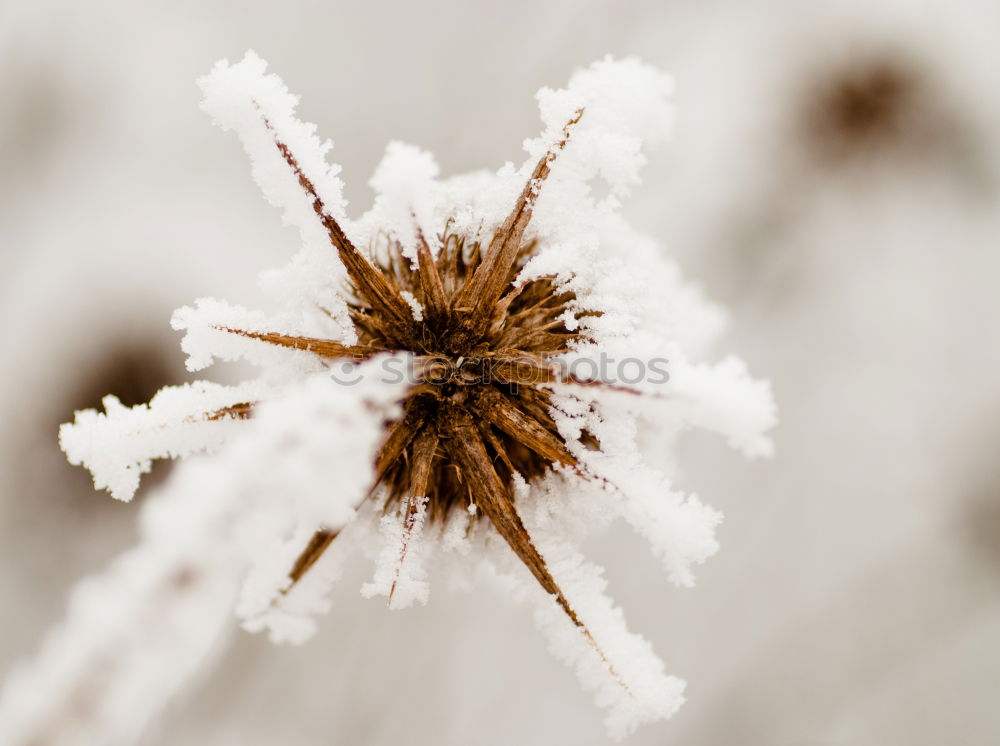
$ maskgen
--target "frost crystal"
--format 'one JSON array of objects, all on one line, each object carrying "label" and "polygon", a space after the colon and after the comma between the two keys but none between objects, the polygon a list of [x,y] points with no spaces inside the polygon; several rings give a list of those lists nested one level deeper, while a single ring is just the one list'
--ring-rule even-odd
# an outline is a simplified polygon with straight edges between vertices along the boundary
[{"label": "frost crystal", "polygon": [[[390,609],[428,601],[430,575],[451,573],[461,583],[473,558],[521,599],[531,602],[554,654],[571,666],[607,713],[608,731],[619,739],[641,724],[668,717],[682,704],[683,681],[668,675],[646,640],[627,631],[622,610],[606,597],[603,575],[577,549],[585,535],[621,517],[648,541],[674,584],[692,585],[692,568],[715,552],[718,512],[672,487],[667,474],[643,458],[639,437],[651,432],[668,440],[690,426],[716,431],[749,457],[769,455],[774,412],[767,384],[752,380],[738,359],[711,365],[696,359],[718,329],[721,314],[687,286],[650,240],[635,233],[618,214],[619,203],[638,182],[645,144],[662,138],[669,126],[671,79],[636,60],[605,59],[574,75],[566,89],[538,92],[544,132],[526,143],[525,165],[441,180],[433,157],[417,148],[393,142],[371,180],[377,199],[357,221],[348,220],[337,168],[326,160],[331,146],[295,117],[296,97],[250,52],[235,66],[223,61],[201,81],[206,112],[241,139],[263,194],[302,235],[303,249],[284,270],[267,272],[266,281],[287,302],[270,316],[209,298],[175,312],[173,320],[193,371],[219,360],[246,360],[261,369],[260,379],[231,387],[202,382],[161,391],[149,405],[127,409],[110,396],[102,414],[88,409],[60,431],[63,449],[117,499],[130,500],[152,459],[215,452],[186,463],[146,510],[144,541],[99,578],[86,582],[36,664],[23,670],[8,689],[5,713],[18,706],[16,736],[34,733],[42,714],[77,717],[70,698],[82,675],[112,659],[88,722],[67,724],[65,743],[110,742],[136,730],[202,656],[239,577],[244,581],[235,607],[247,630],[267,630],[275,641],[305,641],[345,555],[358,548],[377,555],[375,573],[362,594],[387,597]],[[171,676],[139,680],[142,657],[156,654],[172,662]],[[97,629],[90,618],[99,603],[120,608],[114,628]],[[44,706],[24,691],[41,687],[58,691]]]}]

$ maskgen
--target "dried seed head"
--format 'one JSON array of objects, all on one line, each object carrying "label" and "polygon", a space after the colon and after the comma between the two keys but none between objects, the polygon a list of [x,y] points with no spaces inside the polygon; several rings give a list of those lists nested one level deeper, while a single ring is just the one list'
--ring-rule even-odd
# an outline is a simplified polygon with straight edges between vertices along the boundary
[{"label": "dried seed head", "polygon": [[[307,350],[327,358],[364,360],[383,352],[408,352],[416,356],[419,379],[404,400],[402,417],[386,424],[386,436],[375,465],[376,477],[369,494],[382,494],[386,512],[406,502],[408,519],[424,509],[432,520],[442,520],[453,510],[476,506],[475,516],[485,516],[546,590],[554,595],[576,625],[583,626],[549,572],[514,508],[513,480],[516,475],[531,479],[559,466],[580,469],[549,413],[549,390],[541,386],[562,380],[546,361],[583,337],[583,332],[568,329],[564,320],[572,312],[575,295],[547,276],[516,284],[514,280],[538,246],[524,237],[535,201],[556,157],[569,140],[571,129],[583,115],[582,109],[564,126],[562,138],[540,159],[509,214],[484,249],[479,241],[449,232],[437,237],[434,251],[417,225],[417,265],[404,258],[402,245],[392,236],[382,235],[368,255],[381,258],[373,261],[358,251],[328,211],[291,151],[264,117],[277,149],[304,189],[347,270],[353,298],[347,307],[359,339],[350,348],[334,341],[230,329],[223,330],[276,345]],[[294,585],[334,540],[333,533],[320,529],[289,571]]]},{"label": "dried seed head", "polygon": [[[358,346],[375,353],[390,350],[407,350],[416,356],[415,371],[420,382],[407,397],[404,416],[397,424],[405,445],[398,449],[390,439],[382,481],[390,505],[413,493],[413,470],[420,467],[414,450],[419,432],[433,432],[444,443],[453,435],[457,409],[477,423],[474,436],[482,442],[507,491],[514,471],[530,478],[539,475],[554,463],[574,464],[548,413],[548,391],[537,387],[530,373],[536,368],[546,370],[546,358],[566,351],[579,334],[568,330],[560,319],[570,308],[575,295],[560,291],[551,279],[536,279],[514,288],[514,279],[535,244],[520,246],[512,266],[504,269],[502,283],[505,292],[498,303],[459,307],[457,297],[484,264],[480,244],[453,235],[442,236],[436,259],[428,250],[419,252],[424,272],[410,268],[397,243],[374,255],[390,256],[389,263],[377,267],[399,294],[410,293],[424,309],[423,318],[404,327],[392,323],[365,301],[363,289],[355,288],[356,299],[350,309],[360,337]],[[480,476],[466,471],[448,457],[446,445],[441,442],[429,458],[426,494],[432,519],[441,519],[454,507],[464,508],[478,502],[477,496],[487,487]]]},{"label": "dried seed head", "polygon": [[[765,385],[749,379],[738,365],[691,365],[673,342],[674,324],[635,313],[682,289],[672,272],[652,258],[615,214],[614,199],[598,200],[590,181],[606,183],[616,199],[638,178],[640,145],[662,133],[669,118],[669,79],[635,60],[604,60],[574,75],[568,89],[540,93],[546,134],[525,144],[531,156],[519,194],[509,194],[511,173],[438,181],[432,157],[412,147],[391,145],[372,182],[379,197],[350,235],[365,236],[370,251],[360,252],[346,232],[341,184],[313,127],[295,118],[295,98],[252,52],[239,64],[221,63],[201,81],[207,109],[223,129],[235,129],[251,157],[253,173],[266,196],[303,235],[303,252],[271,284],[286,293],[289,314],[270,316],[208,298],[174,313],[191,370],[221,359],[245,359],[268,370],[265,375],[230,387],[203,381],[162,390],[148,406],[81,412],[59,434],[70,461],[85,464],[117,499],[130,499],[151,459],[227,448],[181,473],[170,495],[178,517],[194,511],[206,521],[200,545],[211,559],[192,565],[207,573],[220,556],[251,566],[237,612],[252,629],[268,628],[275,640],[303,640],[337,557],[314,569],[328,548],[348,551],[376,516],[382,541],[373,581],[361,593],[386,595],[393,607],[427,599],[426,555],[431,545],[464,556],[478,546],[483,561],[519,585],[522,564],[544,592],[526,592],[539,604],[536,617],[563,657],[609,709],[610,733],[623,736],[639,723],[670,716],[681,702],[682,682],[667,675],[645,641],[627,631],[620,611],[602,592],[603,578],[574,547],[578,531],[604,518],[621,517],[653,544],[672,581],[690,584],[690,566],[713,554],[716,512],[671,488],[668,477],[636,458],[638,417],[631,407],[612,406],[600,389],[637,392],[627,387],[575,379],[562,366],[633,344],[652,355],[670,350],[687,376],[662,394],[665,425],[675,429],[695,423],[720,431],[749,454],[766,455],[773,412]],[[362,378],[393,352],[413,363],[409,388],[375,377],[356,388],[333,387],[325,377],[363,361]],[[191,486],[218,479],[223,498],[208,505],[192,496]],[[175,531],[185,521],[166,520],[151,546],[173,550]],[[596,387],[560,398],[554,407],[554,383]],[[629,265],[640,262],[654,280],[645,288]],[[536,226],[529,226],[540,192],[547,202]],[[689,309],[664,309],[680,326]],[[562,168],[558,184],[548,184],[550,170]],[[527,484],[556,470],[561,477]],[[605,490],[612,480],[628,490]]]}]

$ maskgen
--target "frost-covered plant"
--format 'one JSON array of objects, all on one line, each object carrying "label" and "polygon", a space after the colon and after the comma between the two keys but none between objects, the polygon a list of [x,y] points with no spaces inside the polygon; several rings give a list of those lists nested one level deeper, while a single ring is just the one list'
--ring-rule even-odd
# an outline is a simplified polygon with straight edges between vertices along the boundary
[{"label": "frost-covered plant", "polygon": [[[246,360],[260,368],[260,378],[230,387],[204,382],[164,389],[147,405],[126,409],[112,396],[63,427],[60,442],[73,463],[84,464],[116,499],[130,500],[152,459],[214,452],[187,462],[145,511],[143,543],[77,592],[66,624],[53,635],[37,665],[22,670],[7,689],[7,712],[32,688],[46,686],[64,694],[45,705],[17,704],[19,736],[45,721],[60,734],[98,731],[110,742],[133,734],[203,655],[235,596],[224,590],[244,578],[235,608],[249,630],[268,629],[273,640],[301,642],[310,635],[342,558],[356,548],[376,556],[374,579],[361,588],[365,596],[385,595],[392,609],[426,601],[431,570],[463,583],[476,566],[505,581],[513,597],[531,600],[554,653],[571,665],[605,708],[610,735],[621,737],[641,723],[671,716],[682,701],[683,681],[667,675],[646,640],[627,631],[621,611],[604,596],[601,571],[584,560],[576,548],[585,535],[621,516],[651,543],[673,583],[691,585],[691,566],[713,554],[719,513],[671,487],[668,477],[642,459],[639,436],[652,431],[660,448],[687,426],[715,429],[750,456],[767,455],[774,414],[768,389],[732,358],[714,366],[692,361],[719,328],[720,314],[682,282],[651,241],[635,233],[618,214],[619,201],[638,180],[644,142],[661,137],[669,124],[669,78],[635,60],[604,60],[573,76],[567,88],[537,94],[546,131],[526,143],[527,163],[441,181],[430,154],[392,142],[371,183],[377,194],[373,207],[356,221],[347,219],[337,168],[325,160],[330,147],[294,116],[296,100],[252,52],[236,65],[221,63],[201,81],[205,108],[222,128],[238,132],[264,194],[300,232],[305,246],[288,267],[262,278],[283,305],[270,315],[206,298],[175,313],[192,371],[221,360]],[[669,361],[669,376],[622,382],[596,373],[610,361]],[[74,688],[97,676],[87,709],[73,708]],[[133,682],[154,657],[165,675]],[[111,631],[94,625],[111,607],[120,610]]]}]

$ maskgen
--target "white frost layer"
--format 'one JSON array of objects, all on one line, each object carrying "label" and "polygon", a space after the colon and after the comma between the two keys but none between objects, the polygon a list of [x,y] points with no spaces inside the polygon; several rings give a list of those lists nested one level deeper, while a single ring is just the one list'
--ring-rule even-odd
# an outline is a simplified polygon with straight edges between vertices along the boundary
[{"label": "white frost layer", "polygon": [[672,375],[672,388],[683,398],[677,403],[688,425],[719,433],[726,437],[731,446],[741,451],[749,458],[770,457],[773,453],[773,445],[768,433],[778,420],[769,382],[750,378],[744,361],[731,356],[716,365],[700,364],[696,366],[682,363],[675,366]]},{"label": "white frost layer", "polygon": [[364,504],[358,511],[358,515],[339,532],[335,540],[310,569],[293,587],[289,588],[288,570],[314,533],[314,527],[302,526],[283,541],[276,539],[273,543],[274,549],[267,562],[258,563],[252,568],[244,582],[236,612],[246,630],[253,633],[267,631],[270,640],[274,643],[302,644],[314,635],[317,627],[315,617],[330,612],[331,604],[328,594],[334,583],[341,579],[345,560],[360,548],[355,534],[367,535],[367,525],[374,521],[370,505]]},{"label": "white frost layer", "polygon": [[502,546],[495,546],[492,552],[503,582],[516,599],[530,601],[535,607],[535,621],[548,639],[550,649],[555,656],[574,669],[583,687],[593,692],[597,705],[606,709],[605,725],[611,737],[619,741],[640,725],[671,717],[683,701],[684,681],[665,674],[663,664],[644,638],[628,631],[622,610],[605,595],[606,582],[599,567],[585,561],[576,546],[566,540],[562,525],[565,510],[564,496],[532,489],[521,480],[517,480],[518,511],[553,577],[586,629],[586,634],[572,622],[554,597],[545,593],[530,573]]},{"label": "white frost layer", "polygon": [[425,536],[425,524],[427,517],[427,498],[415,498],[415,512],[408,516],[408,502],[402,502],[396,511],[386,514],[380,521],[383,547],[377,558],[373,580],[363,585],[360,592],[368,599],[378,595],[387,596],[389,608],[394,609],[406,608],[414,603],[426,604],[429,593],[425,563],[428,548]]},{"label": "white frost layer", "polygon": [[[572,353],[578,356],[666,357],[671,378],[665,385],[637,385],[644,397],[578,387],[558,387],[553,418],[594,479],[586,482],[568,471],[542,480],[522,495],[524,521],[558,582],[594,638],[587,640],[482,519],[471,533],[468,515],[454,515],[441,531],[420,530],[400,563],[406,532],[401,513],[381,521],[382,551],[366,593],[388,595],[398,581],[392,604],[426,600],[427,582],[419,556],[425,544],[440,543],[435,558],[465,572],[485,545],[493,547],[496,562],[538,606],[538,617],[558,656],[572,665],[608,712],[608,729],[619,738],[641,723],[669,716],[681,704],[683,683],[667,675],[644,639],[627,632],[621,612],[604,595],[600,570],[585,562],[575,548],[587,531],[621,517],[649,541],[671,581],[681,586],[693,584],[693,568],[717,550],[714,530],[721,516],[696,498],[673,489],[667,476],[641,461],[639,443],[644,428],[673,435],[693,426],[717,431],[750,456],[767,454],[775,414],[767,385],[751,380],[740,364],[727,360],[716,366],[699,363],[724,324],[724,315],[681,279],[676,265],[664,260],[659,245],[627,227],[619,212],[621,201],[639,181],[646,148],[668,134],[672,115],[670,78],[639,61],[606,59],[574,75],[565,90],[543,90],[537,95],[545,129],[539,138],[526,141],[527,160],[520,166],[440,180],[434,158],[413,146],[391,143],[371,182],[376,194],[375,204],[351,228],[360,245],[397,246],[413,261],[420,230],[436,252],[435,236],[448,224],[450,231],[485,244],[508,213],[537,161],[561,139],[565,123],[583,109],[539,194],[525,239],[538,241],[539,252],[522,271],[518,281],[551,275],[578,299],[564,323],[586,331],[594,343]],[[302,639],[310,629],[287,622],[285,609],[297,604],[298,585],[286,598],[248,617],[248,624],[267,628],[279,639]],[[283,276],[283,290],[323,305],[319,287],[301,283],[296,273],[314,271],[303,253]],[[266,600],[285,581],[277,569],[248,583]],[[287,564],[295,543],[287,537],[272,546],[276,564]],[[578,440],[585,429],[600,441],[602,452],[589,452]],[[204,361],[219,354],[207,336],[196,351]],[[308,152],[316,144],[304,143],[303,158],[319,173],[323,165]],[[423,315],[415,299],[408,299],[417,320]],[[247,347],[224,354],[256,355]],[[327,577],[336,576],[336,560],[331,558]],[[306,220],[305,206],[297,203],[296,215]],[[468,582],[469,573],[459,571],[460,582]],[[282,205],[296,201],[291,192]]]},{"label": "white frost layer", "polygon": [[[401,513],[381,521],[383,551],[366,592],[392,595],[392,606],[427,600],[425,556],[449,562],[461,583],[469,583],[477,560],[487,557],[537,609],[537,617],[558,657],[570,664],[608,712],[608,730],[618,738],[641,723],[669,716],[682,701],[682,682],[668,675],[643,638],[627,632],[621,612],[605,596],[601,570],[585,562],[576,548],[588,532],[621,517],[648,540],[674,584],[691,585],[694,567],[715,552],[718,513],[669,482],[670,450],[657,453],[656,470],[641,460],[639,444],[649,431],[670,441],[687,427],[716,431],[749,456],[768,455],[775,410],[766,384],[751,379],[740,361],[702,362],[725,317],[685,282],[655,242],[634,232],[619,215],[620,203],[638,182],[647,147],[666,135],[671,120],[670,78],[638,61],[605,59],[574,75],[566,89],[538,93],[544,133],[527,142],[524,164],[442,180],[432,156],[412,146],[391,143],[372,180],[376,203],[354,225],[348,222],[336,167],[326,162],[329,146],[294,115],[297,100],[252,52],[236,65],[221,63],[201,81],[205,108],[224,129],[235,129],[251,159],[255,180],[301,234],[304,246],[284,270],[266,274],[265,283],[285,300],[285,313],[269,316],[208,299],[174,316],[193,370],[220,360],[246,359],[261,368],[261,381],[237,389],[202,384],[165,390],[146,408],[125,409],[110,399],[106,414],[84,412],[61,432],[63,445],[73,463],[84,463],[117,498],[130,498],[150,459],[223,448],[216,461],[197,462],[184,469],[147,512],[145,535],[170,537],[159,544],[148,539],[129,557],[140,577],[133,581],[109,571],[95,586],[94,599],[120,593],[121,630],[145,607],[160,609],[166,628],[156,642],[171,654],[174,674],[132,685],[126,664],[112,671],[110,688],[137,692],[133,715],[96,713],[90,742],[115,742],[102,734],[134,731],[199,657],[233,591],[218,591],[211,601],[192,600],[200,620],[188,640],[174,630],[173,615],[185,602],[157,596],[177,568],[192,566],[223,590],[245,576],[236,611],[249,630],[268,630],[275,641],[302,642],[315,628],[311,617],[328,609],[327,590],[347,552],[378,546],[379,515],[367,504],[300,583],[288,590],[288,569],[317,526],[338,527],[355,515],[350,496],[362,495],[371,477],[371,454],[386,416],[384,390],[362,373],[359,384],[328,391],[314,356],[221,331],[218,326],[334,339],[349,344],[357,340],[340,293],[345,273],[308,196],[276,147],[275,138],[287,145],[328,211],[360,247],[397,247],[412,261],[421,232],[434,251],[442,229],[485,243],[509,212],[537,161],[561,139],[565,122],[584,109],[540,191],[525,238],[538,241],[539,252],[523,269],[517,282],[548,275],[577,298],[563,322],[593,340],[564,356],[569,360],[607,356],[668,359],[669,382],[635,384],[642,397],[580,386],[556,386],[552,416],[591,480],[564,469],[519,490],[519,511],[555,578],[594,639],[584,636],[484,520],[459,511],[441,528],[419,525],[407,530]],[[86,613],[72,609],[60,642],[20,681],[27,692],[15,694],[23,734],[46,722],[60,723],[59,698],[49,707],[37,694],[77,680],[96,653],[88,635],[76,632]],[[205,421],[204,412],[260,398],[278,399],[249,422]],[[599,440],[601,452],[590,451],[579,441],[584,429]],[[418,298],[407,298],[417,322],[423,317]],[[366,370],[377,378],[378,361]]]},{"label": "white frost layer", "polygon": [[245,425],[230,417],[208,419],[211,414],[237,404],[260,401],[269,391],[260,382],[250,382],[235,386],[225,386],[209,382],[199,382],[164,388],[154,396],[150,403],[127,408],[114,396],[104,397],[104,414],[92,409],[77,411],[74,423],[60,426],[60,444],[71,464],[85,466],[92,473],[96,488],[108,490],[115,499],[130,501],[137,489],[141,475],[150,471],[152,459],[184,457],[197,452],[215,450]]},{"label": "white frost layer", "polygon": [[402,291],[401,295],[406,302],[410,307],[413,319],[418,322],[423,321],[423,307],[412,293],[408,291]]},{"label": "white frost layer", "polygon": [[[286,270],[273,280],[279,284],[287,302],[300,308],[307,307],[309,300],[319,300],[338,319],[347,335],[353,334],[344,299],[337,289],[345,274],[324,227],[315,215],[311,199],[304,191],[297,176],[288,166],[275,144],[276,137],[293,153],[302,172],[322,200],[328,215],[346,226],[345,206],[338,166],[326,161],[333,143],[317,139],[315,125],[301,121],[294,115],[299,98],[291,94],[277,75],[265,74],[267,64],[253,52],[249,52],[235,65],[223,60],[198,81],[204,95],[202,107],[222,130],[235,130],[251,162],[253,175],[268,201],[281,209],[284,222],[298,228],[303,241],[303,249]],[[287,294],[288,285],[294,285],[298,293]],[[344,340],[352,344],[355,340],[349,336]]]},{"label": "white frost layer", "polygon": [[310,336],[311,330],[303,329],[301,325],[288,315],[276,317],[210,298],[196,300],[194,307],[186,306],[176,310],[171,319],[172,329],[186,332],[181,343],[182,350],[188,355],[186,365],[189,371],[197,371],[209,367],[217,359],[227,361],[245,360],[259,367],[273,380],[280,377],[293,378],[322,370],[324,366],[318,357],[306,351],[277,345],[228,331],[233,330],[261,333],[275,333],[293,336]]},{"label": "white frost layer", "polygon": [[387,233],[399,242],[403,255],[415,265],[417,260],[416,248],[419,228],[433,254],[437,252],[435,237],[444,229],[444,217],[435,213],[441,187],[437,179],[439,168],[432,154],[414,146],[394,141],[387,145],[385,154],[369,182],[376,195],[373,208],[358,221],[356,228],[360,240],[372,240],[380,233]]},{"label": "white frost layer", "polygon": [[65,621],[48,636],[40,656],[15,671],[0,697],[0,743],[16,746],[39,743],[55,746],[124,745],[134,743],[145,725],[198,667],[225,626],[241,576],[250,568],[272,562],[259,551],[302,524],[338,528],[353,518],[355,506],[364,496],[372,470],[358,466],[372,463],[382,430],[382,418],[393,415],[400,388],[382,383],[375,370],[356,388],[340,387],[324,377],[312,377],[259,407],[254,419],[216,456],[187,461],[143,509],[140,543],[104,571],[81,582],[73,596]]}]

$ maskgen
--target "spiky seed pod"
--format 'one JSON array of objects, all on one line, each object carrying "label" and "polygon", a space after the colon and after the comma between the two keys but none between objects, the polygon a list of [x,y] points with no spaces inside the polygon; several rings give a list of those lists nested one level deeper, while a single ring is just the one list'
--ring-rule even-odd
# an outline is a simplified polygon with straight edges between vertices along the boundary
[{"label": "spiky seed pod", "polygon": [[[620,516],[651,543],[673,583],[692,584],[691,566],[714,553],[717,513],[693,496],[672,490],[668,476],[644,462],[636,440],[641,409],[607,391],[637,391],[607,381],[603,363],[613,355],[647,354],[650,366],[671,356],[670,387],[649,395],[663,403],[648,420],[667,436],[691,425],[716,430],[750,456],[769,454],[773,409],[766,385],[749,379],[738,360],[715,366],[688,362],[680,342],[705,343],[715,318],[617,215],[617,201],[638,178],[642,143],[662,131],[668,116],[669,79],[637,61],[604,60],[573,76],[569,89],[539,93],[546,129],[542,138],[528,142],[523,185],[510,181],[511,170],[439,181],[431,155],[394,142],[372,180],[377,202],[356,224],[348,224],[340,182],[313,127],[296,119],[294,97],[252,52],[237,66],[222,62],[202,81],[206,108],[223,129],[236,129],[265,195],[302,234],[304,249],[282,273],[268,276],[285,301],[287,314],[270,316],[209,298],[178,310],[172,320],[193,371],[219,360],[244,359],[265,369],[259,378],[228,387],[206,381],[162,390],[149,404],[127,409],[111,396],[103,413],[83,411],[59,433],[70,461],[85,464],[116,499],[129,500],[152,459],[223,449],[217,456],[182,470],[171,493],[174,517],[152,522],[169,565],[178,551],[204,570],[249,568],[236,612],[249,630],[268,629],[277,642],[308,638],[338,561],[327,549],[369,548],[373,516],[382,539],[374,579],[362,587],[362,595],[387,594],[392,609],[427,600],[427,552],[462,555],[459,575],[470,559],[512,582],[513,596],[536,602],[536,618],[554,649],[608,709],[608,732],[619,738],[641,723],[670,716],[681,705],[683,682],[669,675],[644,639],[628,631],[621,612],[604,594],[600,569],[586,562],[575,545],[586,531]],[[188,511],[227,512],[225,522],[205,524],[201,544],[173,540]],[[383,362],[412,362],[408,386],[382,379]],[[600,355],[602,381],[581,380],[564,371]],[[358,389],[330,385],[329,376],[358,362]],[[589,181],[603,179],[612,193],[597,201]],[[194,494],[212,482],[217,496],[202,506]],[[648,286],[635,276],[637,267],[651,276]],[[369,242],[362,252],[349,236]]]},{"label": "spiky seed pod", "polygon": [[[519,272],[536,247],[523,239],[538,195],[556,157],[584,112],[580,110],[564,127],[562,139],[540,159],[508,215],[484,249],[479,242],[450,232],[438,237],[435,252],[418,226],[416,267],[403,256],[401,244],[389,237],[383,251],[369,252],[385,259],[372,261],[357,249],[328,211],[289,147],[274,135],[275,146],[295,174],[347,270],[353,296],[348,306],[359,340],[351,347],[331,340],[229,329],[222,330],[280,346],[305,350],[327,359],[362,361],[384,352],[408,352],[414,354],[418,379],[404,401],[402,417],[386,423],[386,435],[375,465],[376,478],[368,494],[373,497],[383,486],[386,511],[406,502],[405,530],[412,530],[414,516],[425,501],[430,518],[442,521],[453,510],[475,509],[475,515],[486,517],[547,592],[554,595],[575,624],[583,626],[550,573],[513,505],[513,475],[533,478],[558,467],[580,468],[549,414],[550,391],[540,385],[566,380],[546,360],[564,353],[585,333],[568,329],[563,320],[576,296],[548,276],[514,284]],[[291,583],[297,583],[336,537],[332,532],[319,529],[290,570]],[[225,414],[249,416],[250,408],[243,407]]]}]

